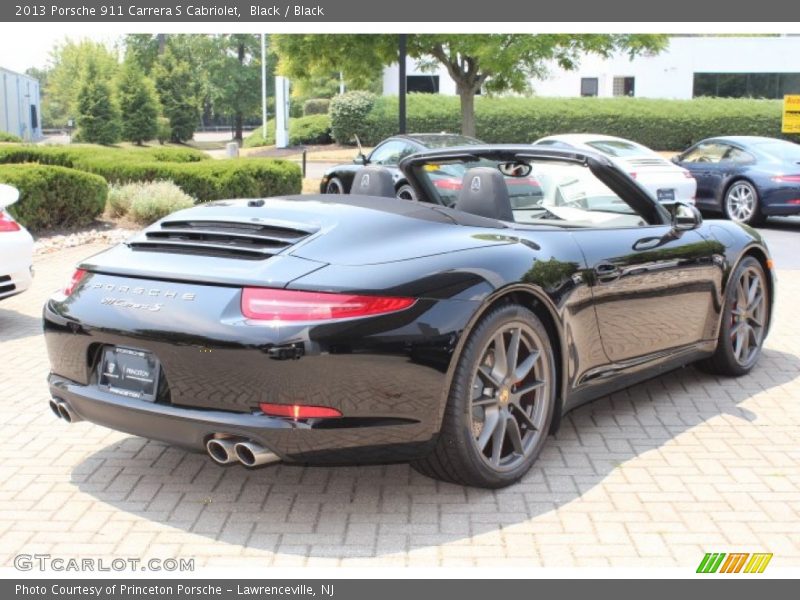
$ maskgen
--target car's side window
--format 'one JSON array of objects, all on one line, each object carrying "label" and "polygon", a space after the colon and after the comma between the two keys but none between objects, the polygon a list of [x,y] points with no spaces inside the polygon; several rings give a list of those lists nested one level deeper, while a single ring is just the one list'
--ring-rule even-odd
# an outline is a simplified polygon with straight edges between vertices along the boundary
[{"label": "car's side window", "polygon": [[721,161],[726,154],[732,147],[725,144],[714,142],[708,142],[699,144],[693,149],[686,153],[682,158],[682,162],[693,163],[717,163]]},{"label": "car's side window", "polygon": [[370,156],[370,163],[378,165],[396,165],[405,156],[413,152],[413,148],[408,144],[399,140],[391,140],[377,147]]},{"label": "car's side window", "polygon": [[731,146],[730,148],[724,157],[724,161],[740,164],[750,164],[755,162],[755,158],[747,152],[741,149]]}]

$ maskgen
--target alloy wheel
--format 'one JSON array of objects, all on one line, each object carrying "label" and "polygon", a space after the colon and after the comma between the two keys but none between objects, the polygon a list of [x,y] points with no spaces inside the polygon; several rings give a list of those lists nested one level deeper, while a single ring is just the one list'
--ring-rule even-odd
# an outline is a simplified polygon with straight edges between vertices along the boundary
[{"label": "alloy wheel", "polygon": [[509,324],[498,330],[484,348],[473,375],[470,417],[470,424],[473,442],[479,454],[490,467],[499,471],[512,470],[532,454],[539,438],[546,435],[545,424],[547,410],[546,403],[550,395],[549,367],[547,353],[541,351],[545,344],[532,328],[521,322]]},{"label": "alloy wheel", "polygon": [[749,222],[755,213],[757,200],[755,192],[751,185],[745,182],[738,182],[733,184],[726,194],[726,204],[727,212],[731,219],[740,222]]},{"label": "alloy wheel", "polygon": [[326,194],[344,194],[343,188],[341,182],[336,178],[332,178],[326,186]]},{"label": "alloy wheel", "polygon": [[731,316],[730,341],[734,359],[742,366],[747,366],[753,363],[757,357],[764,338],[767,316],[767,308],[766,291],[762,272],[756,268],[751,266],[743,270],[736,284],[734,301],[731,308]]}]

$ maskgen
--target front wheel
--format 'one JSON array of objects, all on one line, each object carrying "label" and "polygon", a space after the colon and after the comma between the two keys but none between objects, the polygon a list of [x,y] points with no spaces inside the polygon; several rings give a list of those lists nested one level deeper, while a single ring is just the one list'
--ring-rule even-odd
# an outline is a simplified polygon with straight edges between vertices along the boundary
[{"label": "front wheel", "polygon": [[545,443],[553,416],[555,401],[555,368],[552,348],[546,329],[536,315],[522,306],[512,304],[496,308],[482,318],[467,340],[457,363],[437,444],[430,455],[414,463],[414,468],[426,475],[458,484],[489,488],[500,488],[516,482],[530,469]]},{"label": "front wheel", "polygon": [[769,293],[765,272],[760,262],[749,255],[743,259],[734,271],[726,297],[716,351],[712,357],[700,363],[702,369],[712,373],[733,376],[740,376],[748,373],[755,365],[760,355],[771,317]]},{"label": "front wheel", "polygon": [[408,184],[402,184],[396,191],[396,197],[399,199],[414,201],[416,200],[416,195],[413,188]]},{"label": "front wheel", "polygon": [[751,226],[761,224],[764,220],[760,207],[758,193],[754,185],[747,181],[740,180],[733,183],[726,192],[724,200],[724,209],[725,215],[728,219]]},{"label": "front wheel", "polygon": [[325,194],[344,194],[344,186],[341,180],[337,177],[332,177],[328,182],[325,188]]}]

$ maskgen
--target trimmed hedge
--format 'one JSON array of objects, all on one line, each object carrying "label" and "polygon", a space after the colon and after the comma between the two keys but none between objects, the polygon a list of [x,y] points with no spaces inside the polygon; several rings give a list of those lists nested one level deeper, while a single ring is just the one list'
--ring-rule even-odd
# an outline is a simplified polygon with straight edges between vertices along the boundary
[{"label": "trimmed hedge", "polygon": [[20,190],[20,200],[8,209],[10,213],[29,229],[33,231],[56,227],[82,225],[90,223],[104,211],[107,195],[107,182],[101,177],[65,167],[34,164],[0,164],[0,182],[12,185]]},{"label": "trimmed hedge", "polygon": [[91,146],[62,147],[10,146],[0,148],[0,163],[14,163],[31,162],[68,167],[102,176],[108,183],[148,182],[162,180],[172,181],[200,202],[225,198],[258,197],[299,193],[302,185],[300,167],[291,162],[267,159],[245,159],[211,160],[203,153],[190,149],[168,148],[120,149]]},{"label": "trimmed hedge", "polygon": [[22,139],[15,135],[6,132],[0,131],[0,142],[21,143]]},{"label": "trimmed hedge", "polygon": [[[529,143],[547,135],[587,132],[614,135],[636,141],[657,150],[679,150],[703,138],[720,135],[760,135],[772,137],[786,137],[781,135],[781,100],[701,98],[690,100],[667,100],[636,98],[606,98],[478,97],[476,101],[477,137],[489,143]],[[356,133],[364,145],[372,145],[397,132],[397,97],[376,97],[363,92],[353,92],[333,99],[330,110],[333,136],[338,143],[351,144]],[[427,94],[408,94],[408,130],[414,132],[460,131],[460,109],[458,97]]]},{"label": "trimmed hedge", "polygon": [[[366,91],[354,91],[334,97],[331,101],[329,109],[331,120],[332,135],[335,141],[340,144],[347,144],[354,143],[354,136],[358,135],[362,142],[373,145],[388,136],[371,136],[368,120],[377,121],[381,119],[381,110],[377,111],[375,117],[371,119],[373,110],[377,101],[376,95]],[[397,119],[395,119],[395,128],[396,130]]]},{"label": "trimmed hedge", "polygon": [[[332,142],[331,131],[331,119],[326,113],[297,118],[291,118],[289,124],[289,142],[291,146],[306,145],[328,144]],[[263,131],[261,127],[252,132],[244,141],[244,148],[275,145],[275,120],[270,120],[267,125],[267,138],[263,138]]]},{"label": "trimmed hedge", "polygon": [[324,98],[313,98],[306,100],[303,104],[303,115],[307,116],[325,114],[329,113],[330,99]]}]

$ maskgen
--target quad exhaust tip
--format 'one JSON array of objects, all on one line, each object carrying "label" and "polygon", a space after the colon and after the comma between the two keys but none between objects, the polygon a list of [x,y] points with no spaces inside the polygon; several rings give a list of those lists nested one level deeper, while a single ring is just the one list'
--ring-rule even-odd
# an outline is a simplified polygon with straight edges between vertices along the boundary
[{"label": "quad exhaust tip", "polygon": [[229,464],[237,461],[238,459],[234,449],[236,442],[230,439],[218,438],[214,438],[207,441],[206,448],[209,455],[215,462],[221,465]]},{"label": "quad exhaust tip", "polygon": [[83,421],[83,418],[78,415],[67,403],[66,401],[54,398],[49,401],[49,406],[51,410],[57,417],[62,419],[68,423],[74,423]]},{"label": "quad exhaust tip", "polygon": [[256,443],[248,441],[235,443],[234,450],[236,456],[242,464],[248,467],[254,467],[276,462],[280,460],[277,455]]},{"label": "quad exhaust tip", "polygon": [[277,462],[281,459],[275,454],[257,443],[240,438],[224,437],[216,437],[208,440],[206,448],[208,454],[215,463],[225,465],[238,462],[248,467],[254,467]]}]

